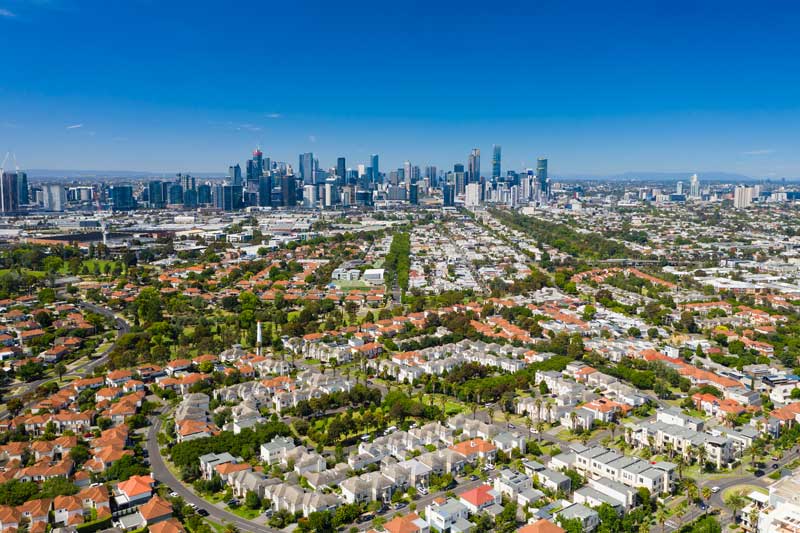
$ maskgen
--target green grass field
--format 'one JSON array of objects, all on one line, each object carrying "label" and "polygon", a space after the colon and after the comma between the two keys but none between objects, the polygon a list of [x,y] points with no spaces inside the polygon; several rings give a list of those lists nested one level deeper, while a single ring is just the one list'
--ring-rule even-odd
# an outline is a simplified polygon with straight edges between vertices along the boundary
[{"label": "green grass field", "polygon": [[331,282],[338,288],[342,290],[357,289],[365,289],[371,286],[365,282],[361,280],[335,280]]}]

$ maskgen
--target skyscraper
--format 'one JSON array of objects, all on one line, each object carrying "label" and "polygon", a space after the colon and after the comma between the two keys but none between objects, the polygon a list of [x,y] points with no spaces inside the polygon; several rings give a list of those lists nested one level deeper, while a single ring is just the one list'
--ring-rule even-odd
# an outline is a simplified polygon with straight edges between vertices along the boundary
[{"label": "skyscraper", "polygon": [[474,148],[471,152],[468,159],[468,163],[467,174],[466,178],[468,183],[473,183],[478,181],[480,177],[480,151],[478,148]]},{"label": "skyscraper", "polygon": [[8,171],[3,173],[0,179],[0,213],[7,214],[16,213],[19,209],[19,193],[18,176],[17,172],[12,172]]},{"label": "skyscraper", "polygon": [[438,185],[437,174],[437,166],[427,166],[425,170],[425,177],[428,178],[430,185],[434,186]]},{"label": "skyscraper", "polygon": [[281,177],[281,195],[282,205],[288,207],[294,207],[297,201],[296,199],[297,187],[295,177],[293,174],[286,174]]},{"label": "skyscraper", "polygon": [[536,177],[540,193],[543,200],[547,200],[550,194],[548,176],[548,160],[545,158],[537,158]]},{"label": "skyscraper", "polygon": [[701,197],[700,190],[700,185],[699,180],[697,174],[693,174],[690,179],[690,197],[697,198]]},{"label": "skyscraper", "polygon": [[501,145],[493,145],[492,170],[492,179],[497,180],[501,175]]},{"label": "skyscraper", "polygon": [[269,172],[261,177],[259,181],[258,200],[258,205],[262,207],[267,207],[272,205],[272,198],[273,180],[271,172]]},{"label": "skyscraper", "polygon": [[197,188],[197,203],[200,205],[210,205],[212,202],[212,193],[211,186],[207,183],[203,183],[205,184],[200,184]]},{"label": "skyscraper", "polygon": [[411,180],[413,175],[413,171],[411,163],[409,161],[405,161],[403,167],[403,181],[406,183],[410,183]]},{"label": "skyscraper", "polygon": [[372,169],[372,177],[374,183],[380,181],[379,158],[378,154],[372,154],[370,157],[370,166]]},{"label": "skyscraper", "polygon": [[313,153],[305,153],[299,155],[299,175],[302,180],[304,185],[313,184],[314,174],[314,158]]},{"label": "skyscraper", "polygon": [[195,178],[189,174],[185,174],[183,175],[179,173],[177,177],[180,182],[182,186],[184,191],[195,190],[196,187]]},{"label": "skyscraper", "polygon": [[344,157],[340,157],[337,159],[336,174],[338,178],[338,183],[343,184],[346,177],[346,161]]},{"label": "skyscraper", "polygon": [[216,185],[214,201],[216,208],[226,211],[230,211],[237,210],[242,208],[242,199],[243,187],[240,185]]},{"label": "skyscraper", "polygon": [[242,185],[242,175],[240,166],[241,165],[237,164],[229,167],[229,180],[232,185]]},{"label": "skyscraper", "polygon": [[152,208],[160,209],[164,207],[166,202],[166,199],[164,195],[164,188],[161,180],[155,180],[148,183],[148,195],[149,203]]},{"label": "skyscraper", "polygon": [[26,205],[30,203],[29,189],[27,175],[24,171],[17,171],[18,197],[19,201],[19,205]]},{"label": "skyscraper", "polygon": [[135,208],[135,204],[133,196],[133,188],[129,185],[115,185],[110,187],[109,196],[112,210],[119,211],[131,210]]},{"label": "skyscraper", "polygon": [[743,209],[751,206],[753,200],[754,194],[754,188],[742,185],[735,187],[734,194],[734,209]]},{"label": "skyscraper", "polygon": [[42,186],[42,200],[44,209],[49,211],[60,212],[64,210],[64,205],[66,202],[66,194],[64,186],[57,184],[46,184]]}]

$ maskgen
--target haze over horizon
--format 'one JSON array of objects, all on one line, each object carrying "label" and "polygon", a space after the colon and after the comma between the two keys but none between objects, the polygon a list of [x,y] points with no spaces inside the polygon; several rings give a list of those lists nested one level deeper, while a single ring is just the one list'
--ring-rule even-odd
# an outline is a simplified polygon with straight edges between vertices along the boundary
[{"label": "haze over horizon", "polygon": [[325,169],[343,155],[352,168],[378,152],[383,170],[400,167],[404,161],[447,168],[466,159],[471,147],[481,148],[486,173],[494,142],[503,146],[503,170],[534,167],[536,156],[549,157],[553,175],[614,175],[645,168],[645,172],[718,170],[760,178],[800,177],[800,104],[796,96],[800,43],[794,38],[800,7],[788,1],[771,10],[744,2],[597,3],[538,3],[408,2],[399,7],[364,3],[297,2],[279,6],[247,1],[220,9],[214,4],[141,0],[115,4],[69,0],[0,0],[0,34],[5,51],[6,83],[0,85],[0,156],[10,149],[24,168],[224,172],[229,164],[242,163],[257,144],[272,158],[296,165],[298,152],[313,151]]}]

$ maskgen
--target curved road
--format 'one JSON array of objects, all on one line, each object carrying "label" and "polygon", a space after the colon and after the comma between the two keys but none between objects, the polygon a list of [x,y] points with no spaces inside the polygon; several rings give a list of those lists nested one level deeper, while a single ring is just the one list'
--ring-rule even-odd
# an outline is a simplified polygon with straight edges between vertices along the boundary
[{"label": "curved road", "polygon": [[180,496],[188,503],[194,504],[199,508],[206,510],[217,522],[234,524],[240,531],[256,533],[277,533],[281,531],[243,518],[222,509],[200,497],[191,490],[173,475],[167,467],[162,456],[158,445],[157,438],[161,425],[161,419],[157,417],[150,417],[151,425],[148,431],[146,448],[148,452],[153,478],[166,485]]},{"label": "curved road", "polygon": [[[80,377],[84,377],[94,371],[95,368],[103,364],[107,361],[109,355],[116,345],[116,341],[107,348],[95,358],[87,357],[85,361],[77,365],[69,371],[69,374],[74,374]],[[116,327],[118,340],[124,334],[130,332],[130,326],[128,322],[118,316],[112,311],[106,308],[87,302],[79,302],[79,306],[106,317],[114,319]],[[26,396],[36,390],[41,385],[54,379],[51,377],[41,379],[26,383],[22,385],[23,390],[14,394],[3,396],[4,403],[13,398],[17,398]]]}]

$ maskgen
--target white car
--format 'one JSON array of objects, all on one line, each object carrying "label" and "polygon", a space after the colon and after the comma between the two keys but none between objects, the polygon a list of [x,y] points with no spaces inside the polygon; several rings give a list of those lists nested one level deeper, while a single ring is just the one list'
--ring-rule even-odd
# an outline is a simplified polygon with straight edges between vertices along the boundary
[{"label": "white car", "polygon": [[173,491],[169,493],[169,496],[174,498],[177,497],[178,497],[178,493],[174,491]]},{"label": "white car", "polygon": [[721,490],[719,486],[714,486],[711,488],[711,492],[713,493],[717,493]]}]

